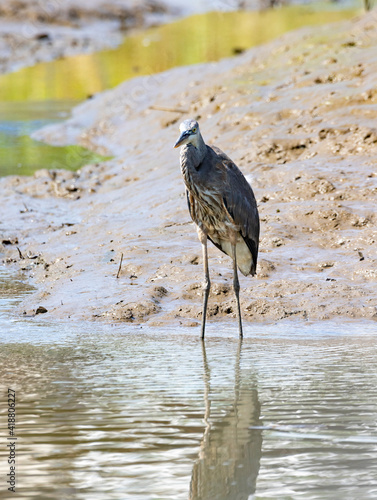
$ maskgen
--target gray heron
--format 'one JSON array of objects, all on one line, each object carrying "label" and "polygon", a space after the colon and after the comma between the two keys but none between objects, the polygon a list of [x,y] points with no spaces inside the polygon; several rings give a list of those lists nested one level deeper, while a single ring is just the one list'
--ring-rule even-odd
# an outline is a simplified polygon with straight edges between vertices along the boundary
[{"label": "gray heron", "polygon": [[243,336],[239,294],[240,287],[238,277],[237,266],[244,276],[255,274],[257,262],[260,224],[256,201],[251,187],[240,170],[230,158],[218,148],[206,145],[201,135],[198,122],[191,118],[182,122],[180,126],[180,136],[175,144],[175,148],[181,146],[180,155],[181,172],[184,180],[189,211],[192,219],[196,225],[198,236],[202,245],[204,274],[203,293],[203,310],[201,332],[201,338],[204,339],[208,298],[210,290],[207,244],[207,238],[218,248],[233,259],[233,284],[237,305],[237,313],[240,337]]}]

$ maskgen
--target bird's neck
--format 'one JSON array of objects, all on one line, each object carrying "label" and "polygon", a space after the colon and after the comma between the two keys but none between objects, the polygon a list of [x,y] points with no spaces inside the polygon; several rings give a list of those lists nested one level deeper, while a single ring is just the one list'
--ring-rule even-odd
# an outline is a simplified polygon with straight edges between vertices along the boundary
[{"label": "bird's neck", "polygon": [[198,170],[203,158],[201,152],[194,145],[190,144],[182,147],[181,149],[180,158],[181,170],[184,180],[186,186],[188,190],[192,189],[196,182],[196,179],[199,173]]},{"label": "bird's neck", "polygon": [[189,163],[190,167],[195,167],[196,170],[199,167],[203,160],[206,154],[206,145],[201,135],[199,133],[192,141],[190,144],[186,145],[181,148],[181,159],[190,159]]},{"label": "bird's neck", "polygon": [[195,146],[198,151],[198,158],[200,159],[199,164],[202,162],[206,154],[206,145],[200,133],[197,136],[197,138]]},{"label": "bird's neck", "polygon": [[189,191],[193,190],[196,183],[199,172],[200,167],[205,157],[207,152],[207,148],[201,135],[197,135],[195,142],[189,144],[182,147],[180,155],[181,170],[186,186]]}]

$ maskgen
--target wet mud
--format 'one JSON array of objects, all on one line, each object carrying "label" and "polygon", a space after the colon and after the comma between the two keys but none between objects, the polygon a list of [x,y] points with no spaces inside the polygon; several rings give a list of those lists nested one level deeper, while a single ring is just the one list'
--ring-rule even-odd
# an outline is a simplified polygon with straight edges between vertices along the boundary
[{"label": "wet mud", "polygon": [[[377,90],[377,27],[375,11],[364,17],[332,26],[299,30],[268,44],[219,63],[179,68],[157,75],[133,79],[78,106],[69,121],[40,130],[35,136],[52,144],[76,143],[104,154],[117,155],[113,160],[86,166],[77,172],[40,170],[34,177],[8,177],[0,180],[4,208],[0,227],[3,261],[24,272],[37,290],[20,304],[19,314],[33,315],[43,306],[46,317],[119,321],[153,325],[197,326],[201,319],[202,251],[187,209],[177,150],[173,149],[181,119],[189,117],[199,118],[205,142],[218,145],[237,163],[252,184],[258,203],[261,220],[260,259],[256,278],[240,276],[242,309],[245,322],[273,322],[282,320],[377,319],[376,203],[377,199]],[[209,321],[235,321],[231,260],[212,246],[209,250],[212,287],[209,303]]]}]

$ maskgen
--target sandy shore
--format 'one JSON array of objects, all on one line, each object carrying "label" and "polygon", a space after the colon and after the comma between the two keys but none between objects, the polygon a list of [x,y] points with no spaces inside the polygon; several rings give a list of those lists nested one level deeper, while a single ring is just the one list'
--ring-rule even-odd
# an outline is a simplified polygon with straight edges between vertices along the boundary
[{"label": "sandy shore", "polygon": [[[177,149],[173,149],[181,118],[198,117],[204,138],[227,152],[250,179],[257,197],[261,219],[260,262],[256,278],[241,278],[241,302],[245,321],[274,322],[288,317],[314,321],[332,318],[377,320],[377,257],[376,253],[377,151],[377,27],[375,11],[360,19],[334,26],[300,30],[232,59],[213,64],[179,68],[158,75],[129,81],[75,108],[72,119],[60,125],[49,126],[36,136],[53,144],[75,143],[117,156],[109,162],[86,166],[77,173],[40,171],[32,178],[11,177],[0,180],[3,210],[0,231],[4,254],[3,261],[24,271],[37,289],[20,306],[18,313],[32,315],[41,306],[47,310],[45,317],[137,322],[152,325],[198,325],[201,312],[201,248],[187,211]],[[211,246],[210,267],[213,285],[209,306],[210,321],[235,316],[230,259]],[[156,111],[159,106],[184,112]],[[124,262],[118,279],[117,274],[122,253]]]},{"label": "sandy shore", "polygon": [[16,70],[24,66],[30,66],[42,61],[48,61],[77,54],[91,52],[114,47],[121,43],[125,30],[144,26],[163,21],[174,15],[180,14],[178,8],[158,0],[82,0],[78,1],[68,0],[54,0],[47,2],[36,0],[2,0],[0,7],[0,74]]}]

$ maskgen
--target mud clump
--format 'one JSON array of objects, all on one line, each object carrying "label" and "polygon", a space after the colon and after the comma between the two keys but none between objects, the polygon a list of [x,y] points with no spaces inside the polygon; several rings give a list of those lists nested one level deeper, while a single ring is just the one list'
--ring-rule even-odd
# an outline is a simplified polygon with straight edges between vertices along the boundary
[{"label": "mud clump", "polygon": [[154,301],[150,300],[145,300],[140,302],[124,304],[118,304],[105,313],[102,314],[102,317],[108,318],[112,321],[135,322],[140,322],[144,320],[148,317],[155,314],[160,311],[159,307]]}]

